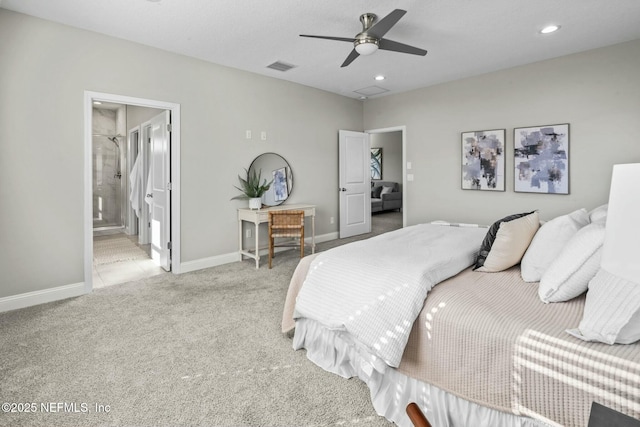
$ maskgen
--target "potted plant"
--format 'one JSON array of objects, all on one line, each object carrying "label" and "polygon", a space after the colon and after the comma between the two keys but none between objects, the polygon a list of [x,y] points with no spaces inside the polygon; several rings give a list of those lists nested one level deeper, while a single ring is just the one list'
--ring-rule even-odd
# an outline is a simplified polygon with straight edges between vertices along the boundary
[{"label": "potted plant", "polygon": [[248,199],[250,209],[260,209],[262,205],[262,196],[270,187],[273,181],[273,178],[268,184],[265,178],[261,184],[261,170],[257,171],[254,169],[250,174],[249,170],[245,169],[246,177],[244,180],[241,176],[238,176],[241,186],[233,186],[244,194],[231,198],[234,199]]}]

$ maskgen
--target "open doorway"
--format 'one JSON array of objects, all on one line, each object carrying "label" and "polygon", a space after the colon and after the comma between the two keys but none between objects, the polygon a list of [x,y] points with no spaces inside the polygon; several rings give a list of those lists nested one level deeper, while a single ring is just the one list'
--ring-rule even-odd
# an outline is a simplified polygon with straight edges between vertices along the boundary
[{"label": "open doorway", "polygon": [[179,104],[91,92],[85,92],[85,291],[89,292],[94,288],[143,278],[169,270],[179,272],[179,210]]},{"label": "open doorway", "polygon": [[151,242],[151,211],[152,199],[146,199],[144,194],[151,168],[149,144],[150,146],[152,120],[167,110],[115,103],[94,101],[92,118],[93,232],[93,287],[97,288],[119,284],[164,273],[163,269],[153,257]]},{"label": "open doorway", "polygon": [[374,235],[404,227],[402,214],[403,208],[403,148],[402,144],[403,134],[400,130],[370,134],[371,158],[371,227]]},{"label": "open doorway", "polygon": [[[360,132],[340,130],[338,136],[339,190],[339,237],[344,238],[361,235],[378,234],[403,227],[406,223],[406,192],[402,191],[406,186],[406,126],[400,126],[391,128],[377,129]],[[391,162],[388,167],[393,171],[389,174],[381,169],[384,165],[384,156],[381,149],[371,144],[371,139],[381,135],[381,140],[389,139],[393,149],[389,148]],[[372,226],[373,212],[396,212],[388,216],[395,218],[378,230]],[[393,196],[383,198],[394,200],[385,207],[381,196],[382,192],[393,192]],[[376,184],[381,185],[380,195],[372,194]],[[378,156],[377,173],[373,180],[375,169],[373,156]],[[383,180],[388,177],[398,180],[389,184]],[[401,158],[401,166],[397,166],[398,158]],[[376,219],[382,219],[381,215],[376,215]],[[391,134],[388,139],[385,134]],[[377,149],[372,152],[372,147]]]}]

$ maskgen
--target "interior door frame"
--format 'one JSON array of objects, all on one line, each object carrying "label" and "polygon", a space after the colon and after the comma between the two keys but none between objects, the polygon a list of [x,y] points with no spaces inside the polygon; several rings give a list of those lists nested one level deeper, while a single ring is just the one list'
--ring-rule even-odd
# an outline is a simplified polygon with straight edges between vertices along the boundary
[{"label": "interior door frame", "polygon": [[[127,130],[127,154],[129,154],[127,158],[127,194],[129,194],[131,190],[130,179],[132,170],[135,162],[130,154],[135,153],[136,157],[139,155],[139,142],[141,137],[140,126],[136,126]],[[136,213],[130,205],[127,210],[127,219],[125,228],[127,235],[138,235],[138,223]],[[134,142],[133,140],[134,134],[137,138]]]},{"label": "interior door frame", "polygon": [[370,134],[379,134],[400,131],[402,134],[402,205],[402,227],[406,227],[407,223],[407,193],[408,195],[407,186],[407,163],[406,148],[407,144],[406,131],[406,125],[367,130],[363,132]]},{"label": "interior door frame", "polygon": [[167,110],[171,112],[172,123],[170,152],[171,158],[171,180],[172,184],[171,205],[171,231],[172,251],[171,255],[172,273],[177,274],[181,273],[180,249],[181,245],[180,218],[180,131],[181,127],[180,104],[171,102],[162,101],[84,90],[84,97],[84,291],[89,294],[93,288],[93,205],[92,201],[93,189],[92,164],[92,110],[94,101],[108,102]]}]

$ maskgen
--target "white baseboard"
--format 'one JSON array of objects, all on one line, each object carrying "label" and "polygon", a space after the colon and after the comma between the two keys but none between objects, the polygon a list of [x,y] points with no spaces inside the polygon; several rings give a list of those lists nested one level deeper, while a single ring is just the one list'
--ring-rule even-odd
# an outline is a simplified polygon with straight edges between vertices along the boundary
[{"label": "white baseboard", "polygon": [[18,309],[36,305],[60,300],[79,296],[85,294],[85,285],[82,281],[81,283],[72,284],[43,290],[30,292],[12,296],[0,298],[0,312]]},{"label": "white baseboard", "polygon": [[233,262],[241,261],[240,254],[237,252],[231,253],[204,258],[192,261],[183,262],[181,263],[180,274],[221,265]]},{"label": "white baseboard", "polygon": [[[221,265],[229,263],[241,261],[240,253],[234,252],[205,258],[192,261],[182,262],[180,265],[180,274]],[[314,237],[316,244],[332,240],[339,238],[339,232],[333,232]],[[261,248],[261,259],[263,256],[262,251],[266,257],[267,248]],[[291,248],[276,248],[276,252],[280,252],[282,250],[288,250]],[[305,244],[311,244],[311,238],[305,238]]]},{"label": "white baseboard", "polygon": [[[0,312],[8,311],[32,306],[74,297],[86,294],[84,282],[73,284],[11,296],[0,298]],[[239,252],[225,254],[181,263],[180,273],[184,273],[240,261],[241,259]],[[339,232],[334,232],[321,235],[315,237],[315,243],[321,243],[339,238]],[[304,241],[310,245],[312,239],[308,238]],[[285,250],[290,248],[277,248],[277,250],[283,249]]]},{"label": "white baseboard", "polygon": [[[339,238],[339,232],[331,232],[333,233],[329,233],[321,235],[315,237],[315,244],[320,243],[328,241],[335,240]],[[311,239],[305,238],[305,242],[306,242],[310,243]]]}]

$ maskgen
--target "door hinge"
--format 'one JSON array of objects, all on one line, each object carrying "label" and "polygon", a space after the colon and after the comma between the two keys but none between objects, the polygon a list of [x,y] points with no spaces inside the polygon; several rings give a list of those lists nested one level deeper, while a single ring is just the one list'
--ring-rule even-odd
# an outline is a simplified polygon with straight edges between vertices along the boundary
[{"label": "door hinge", "polygon": [[173,124],[169,123],[167,125],[167,131],[170,132],[172,131],[172,125]]},{"label": "door hinge", "polygon": [[172,250],[172,242],[170,241],[168,242],[167,243],[167,248],[168,250]]},{"label": "door hinge", "polygon": [[167,188],[165,188],[169,191],[173,190],[172,189],[172,183],[170,182],[167,183]]}]

